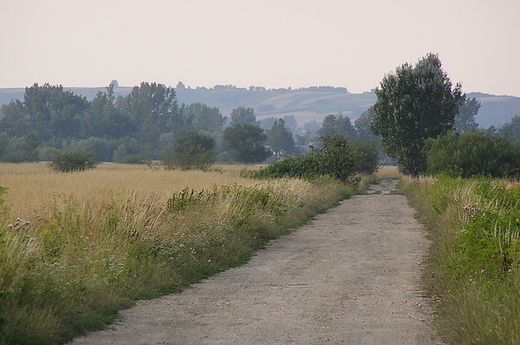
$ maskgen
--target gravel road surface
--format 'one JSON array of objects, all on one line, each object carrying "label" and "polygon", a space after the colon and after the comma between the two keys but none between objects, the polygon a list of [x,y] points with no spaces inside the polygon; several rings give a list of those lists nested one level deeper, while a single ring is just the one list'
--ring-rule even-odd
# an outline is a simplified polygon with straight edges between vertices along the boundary
[{"label": "gravel road surface", "polygon": [[405,196],[390,194],[395,187],[395,181],[387,181],[371,187],[368,195],[354,196],[291,234],[270,242],[265,250],[261,251],[246,265],[223,272],[192,286],[183,292],[152,300],[138,302],[135,307],[121,312],[123,318],[109,329],[78,338],[72,343],[97,345],[110,344],[132,345],[153,344],[399,344],[439,344],[431,325],[431,308],[421,293],[419,283],[421,263],[429,245],[421,226],[414,218],[414,210],[408,206]]}]

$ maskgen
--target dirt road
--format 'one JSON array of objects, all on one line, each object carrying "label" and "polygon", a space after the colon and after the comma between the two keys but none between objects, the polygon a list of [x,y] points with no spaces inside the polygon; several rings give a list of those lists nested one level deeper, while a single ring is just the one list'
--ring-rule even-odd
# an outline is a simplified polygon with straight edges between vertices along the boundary
[{"label": "dirt road", "polygon": [[421,297],[418,284],[422,261],[428,246],[420,225],[413,217],[414,211],[408,205],[404,196],[388,194],[394,187],[393,183],[386,182],[371,187],[374,194],[355,196],[291,234],[273,241],[246,265],[223,272],[180,293],[153,300],[139,302],[136,307],[122,312],[123,320],[109,329],[76,339],[73,344],[125,344],[318,344],[438,344],[430,326],[428,302]]}]

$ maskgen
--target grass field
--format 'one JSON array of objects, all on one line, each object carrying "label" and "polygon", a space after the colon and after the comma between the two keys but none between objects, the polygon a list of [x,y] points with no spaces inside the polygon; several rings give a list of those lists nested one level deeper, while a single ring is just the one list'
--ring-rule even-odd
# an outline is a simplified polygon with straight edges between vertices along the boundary
[{"label": "grass field", "polygon": [[[239,177],[239,172],[244,166],[217,166],[217,172],[209,173],[201,171],[168,171],[161,169],[152,170],[145,165],[107,164],[101,164],[95,169],[77,173],[57,173],[51,170],[45,163],[33,164],[11,164],[1,163],[0,168],[0,186],[8,188],[6,197],[10,220],[21,218],[31,220],[41,215],[42,210],[50,203],[61,202],[73,196],[78,201],[82,201],[100,205],[110,201],[114,196],[129,196],[137,193],[140,197],[153,196],[159,201],[165,201],[175,193],[187,187],[195,189],[211,189],[215,185],[230,185],[237,184],[250,187],[255,181]],[[257,166],[248,166],[247,169],[255,169]]]},{"label": "grass field", "polygon": [[308,221],[312,215],[326,210],[356,190],[329,180],[312,182],[296,179],[282,179],[270,181],[260,181],[238,177],[243,166],[221,166],[211,172],[189,171],[168,171],[144,166],[104,164],[93,170],[74,173],[56,173],[43,164],[0,164],[0,183],[4,208],[0,230],[0,344],[61,344],[86,331],[102,328],[116,317],[117,310],[130,306],[137,299],[154,297],[179,290],[191,283],[227,268],[242,264],[269,239],[279,236]]}]

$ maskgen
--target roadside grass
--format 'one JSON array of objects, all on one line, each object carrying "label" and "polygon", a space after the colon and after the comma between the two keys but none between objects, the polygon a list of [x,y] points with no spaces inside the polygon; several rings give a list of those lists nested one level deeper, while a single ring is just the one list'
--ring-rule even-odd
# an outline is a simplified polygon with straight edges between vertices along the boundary
[{"label": "roadside grass", "polygon": [[423,277],[424,288],[430,296],[438,301],[436,305],[438,330],[446,342],[452,344],[520,344],[520,183],[486,178],[464,179],[454,179],[442,176],[436,178],[402,179],[401,187],[418,213],[418,219],[426,225],[432,244]]},{"label": "roadside grass", "polygon": [[0,344],[62,344],[81,334],[104,327],[117,318],[117,311],[131,306],[135,300],[156,297],[166,293],[178,292],[190,284],[218,272],[244,263],[270,239],[287,233],[306,222],[314,215],[325,211],[357,190],[331,180],[310,182],[298,179],[281,179],[269,181],[252,180],[239,177],[240,167],[223,166],[211,172],[189,171],[168,171],[140,166],[104,164],[93,170],[68,174],[53,172],[43,164],[1,164],[0,171],[0,200],[5,200],[0,227]]}]

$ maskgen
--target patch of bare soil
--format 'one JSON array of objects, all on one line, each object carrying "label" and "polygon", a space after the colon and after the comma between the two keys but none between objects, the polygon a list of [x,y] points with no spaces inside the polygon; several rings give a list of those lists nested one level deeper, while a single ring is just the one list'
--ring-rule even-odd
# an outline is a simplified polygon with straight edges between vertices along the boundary
[{"label": "patch of bare soil", "polygon": [[289,235],[270,242],[266,249],[261,251],[246,265],[223,272],[187,289],[183,293],[170,295],[157,299],[139,302],[135,307],[121,312],[122,320],[109,329],[76,339],[73,344],[289,344],[438,344],[430,323],[431,313],[427,300],[421,296],[419,281],[422,260],[427,250],[428,244],[421,226],[414,218],[414,210],[409,207],[404,196],[389,194],[395,187],[395,181],[389,180],[370,187],[369,195],[357,195]]}]

